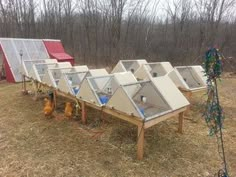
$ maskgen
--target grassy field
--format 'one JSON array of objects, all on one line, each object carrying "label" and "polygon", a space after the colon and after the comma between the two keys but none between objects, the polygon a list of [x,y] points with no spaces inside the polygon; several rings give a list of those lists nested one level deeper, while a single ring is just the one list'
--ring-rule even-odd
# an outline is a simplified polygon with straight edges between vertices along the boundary
[{"label": "grassy field", "polygon": [[[70,120],[64,119],[62,111],[64,101],[61,97],[59,100],[59,107],[54,114],[55,118],[49,119],[45,118],[43,114],[43,100],[41,99],[34,101],[32,95],[21,95],[21,84],[11,84],[4,82],[0,82],[0,177],[39,176],[45,177],[62,176],[67,176],[71,177],[80,176],[112,177],[119,176],[136,176],[145,177],[149,176],[164,177],[202,177],[213,176],[222,167],[218,152],[216,138],[208,136],[208,129],[202,117],[203,105],[205,97],[200,94],[194,96],[188,119],[184,119],[184,135],[176,134],[177,126],[177,119],[173,118],[161,123],[146,131],[145,138],[145,152],[143,161],[136,160],[136,142],[137,128],[117,119],[107,116],[104,122],[100,120],[102,113],[90,109],[88,115],[89,116],[88,125],[82,125],[80,119],[76,120]],[[236,176],[236,77],[226,77],[220,83],[220,97],[226,116],[224,133],[226,154],[230,175],[232,177]]]}]

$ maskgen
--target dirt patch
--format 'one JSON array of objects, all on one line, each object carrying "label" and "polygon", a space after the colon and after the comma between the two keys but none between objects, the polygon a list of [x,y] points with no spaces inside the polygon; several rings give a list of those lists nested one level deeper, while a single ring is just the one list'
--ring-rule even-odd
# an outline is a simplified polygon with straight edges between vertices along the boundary
[{"label": "dirt patch", "polygon": [[[189,119],[184,121],[184,135],[176,134],[177,126],[177,119],[171,119],[151,128],[145,132],[145,153],[143,161],[136,161],[136,147],[137,129],[135,127],[89,108],[88,114],[89,118],[87,127],[81,124],[80,119],[76,120],[69,120],[63,119],[63,111],[64,99],[59,99],[59,107],[55,113],[55,117],[62,117],[62,119],[46,119],[43,114],[43,103],[42,99],[34,101],[32,95],[21,95],[21,84],[9,84],[1,81],[0,86],[0,176],[43,176],[45,177],[58,176],[141,176],[192,177],[213,176],[221,167],[221,161],[218,154],[217,146],[215,137],[208,137],[208,129],[202,117],[201,118],[205,96],[199,94],[194,96]],[[226,116],[224,133],[226,154],[231,176],[236,176],[236,99],[236,93],[235,89],[236,83],[236,79],[233,77],[223,79],[220,84],[220,98],[224,108]],[[101,117],[105,117],[105,121],[101,121]]]}]

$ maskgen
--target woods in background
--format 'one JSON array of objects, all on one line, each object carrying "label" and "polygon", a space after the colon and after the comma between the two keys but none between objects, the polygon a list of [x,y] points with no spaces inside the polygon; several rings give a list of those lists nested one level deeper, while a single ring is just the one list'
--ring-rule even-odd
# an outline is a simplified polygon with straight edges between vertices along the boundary
[{"label": "woods in background", "polygon": [[174,0],[168,1],[144,0],[40,0],[0,0],[0,37],[46,38],[50,38],[61,39],[67,51],[75,57],[77,62],[97,66],[102,64],[109,65],[115,64],[118,60],[123,59],[144,58],[150,61],[160,61],[167,60],[175,64],[184,64],[201,63],[202,55],[208,46],[217,45],[227,56],[236,57],[236,31],[235,0]]}]

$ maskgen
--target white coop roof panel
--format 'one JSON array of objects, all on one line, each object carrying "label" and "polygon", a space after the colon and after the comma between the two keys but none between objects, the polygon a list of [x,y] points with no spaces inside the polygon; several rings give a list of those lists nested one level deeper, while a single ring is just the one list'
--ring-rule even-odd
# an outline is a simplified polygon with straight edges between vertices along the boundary
[{"label": "white coop roof panel", "polygon": [[[167,77],[160,77],[153,81],[142,81],[131,84],[124,85],[118,88],[117,90],[109,100],[107,106],[129,115],[133,115],[141,118],[146,121],[157,117],[185,106],[189,104],[189,103],[179,90],[176,87],[170,79],[166,76]],[[135,85],[136,89],[133,89],[133,92],[130,92],[129,86],[134,88]],[[166,88],[171,89],[165,93]],[[178,99],[179,101],[175,101]]]},{"label": "white coop roof panel", "polygon": [[166,101],[170,106],[172,110],[176,110],[186,106],[190,104],[189,103],[187,99],[185,97],[179,90],[171,79],[166,75],[167,76],[153,78],[151,81],[152,81],[162,95],[165,99]]},{"label": "white coop roof panel", "polygon": [[60,63],[41,63],[33,64],[31,71],[30,69],[29,77],[30,77],[40,82],[42,82],[43,79],[49,68],[70,68],[72,67],[70,63],[68,62],[62,62]]},{"label": "white coop roof panel", "polygon": [[123,73],[112,75],[101,76],[93,77],[89,77],[85,78],[81,85],[79,92],[78,96],[77,97],[86,101],[89,102],[93,103],[99,106],[105,105],[111,97],[119,87],[120,85],[129,83],[133,83],[137,82],[135,77],[134,77],[132,73],[128,72],[124,73]]},{"label": "white coop roof panel", "polygon": [[62,73],[62,75],[59,81],[58,85],[58,89],[66,93],[69,93],[73,95],[77,95],[79,92],[82,81],[84,80],[88,72],[87,71],[83,71],[79,72],[74,68],[74,72],[73,70],[69,72]]},{"label": "white coop roof panel", "polygon": [[44,63],[57,63],[57,60],[55,59],[40,59],[36,60],[24,60],[22,63],[22,69],[21,73],[27,76],[29,76],[29,73],[33,66],[33,64]]},{"label": "white coop roof panel", "polygon": [[174,69],[170,63],[168,62],[153,62],[155,63],[150,63],[144,64],[140,67],[137,70],[134,74],[137,79],[140,80],[148,80],[154,77],[158,77],[166,75],[170,72],[174,70]]},{"label": "white coop roof panel", "polygon": [[136,60],[120,60],[114,68],[111,73],[116,73],[130,71],[133,73],[135,73],[138,68],[143,64],[145,64],[148,62],[144,59],[138,59]]},{"label": "white coop roof panel", "polygon": [[206,76],[204,76],[204,72],[203,68],[199,65],[197,66],[181,66],[175,67],[176,72],[178,72],[181,76],[187,86],[187,89],[192,90],[201,89],[206,88]]},{"label": "white coop roof panel", "polygon": [[87,77],[94,76],[103,76],[108,75],[108,71],[107,73],[106,69],[92,69],[90,70],[89,71]]},{"label": "white coop roof panel", "polygon": [[10,66],[11,71],[13,74],[15,81],[17,82],[21,81],[21,75],[20,71],[21,65],[23,60],[36,60],[44,58],[48,59],[49,57],[46,49],[44,45],[42,40],[38,39],[30,39],[10,38],[0,38],[0,43],[4,52],[6,59]]},{"label": "white coop roof panel", "polygon": [[78,72],[82,72],[89,71],[89,68],[85,65],[82,65],[78,66],[74,66],[74,70]]}]

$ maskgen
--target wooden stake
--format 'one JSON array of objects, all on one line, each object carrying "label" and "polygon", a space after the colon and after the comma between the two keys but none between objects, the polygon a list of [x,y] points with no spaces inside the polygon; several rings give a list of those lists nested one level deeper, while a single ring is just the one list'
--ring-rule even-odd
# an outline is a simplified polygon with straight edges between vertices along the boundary
[{"label": "wooden stake", "polygon": [[137,144],[137,158],[138,160],[142,160],[143,159],[144,149],[144,128],[143,124],[142,124],[138,126],[138,135],[137,139],[138,137]]},{"label": "wooden stake", "polygon": [[54,109],[56,109],[57,103],[57,91],[55,90],[53,90],[53,97],[54,105]]},{"label": "wooden stake", "polygon": [[85,124],[86,124],[86,118],[87,120],[86,113],[86,108],[84,100],[81,104],[82,114],[82,123]]},{"label": "wooden stake", "polygon": [[23,90],[26,94],[26,79],[24,74],[23,77]]},{"label": "wooden stake", "polygon": [[178,116],[179,122],[178,132],[182,134],[183,132],[183,122],[184,116],[184,112],[180,112],[182,113],[179,113],[179,118]]}]

